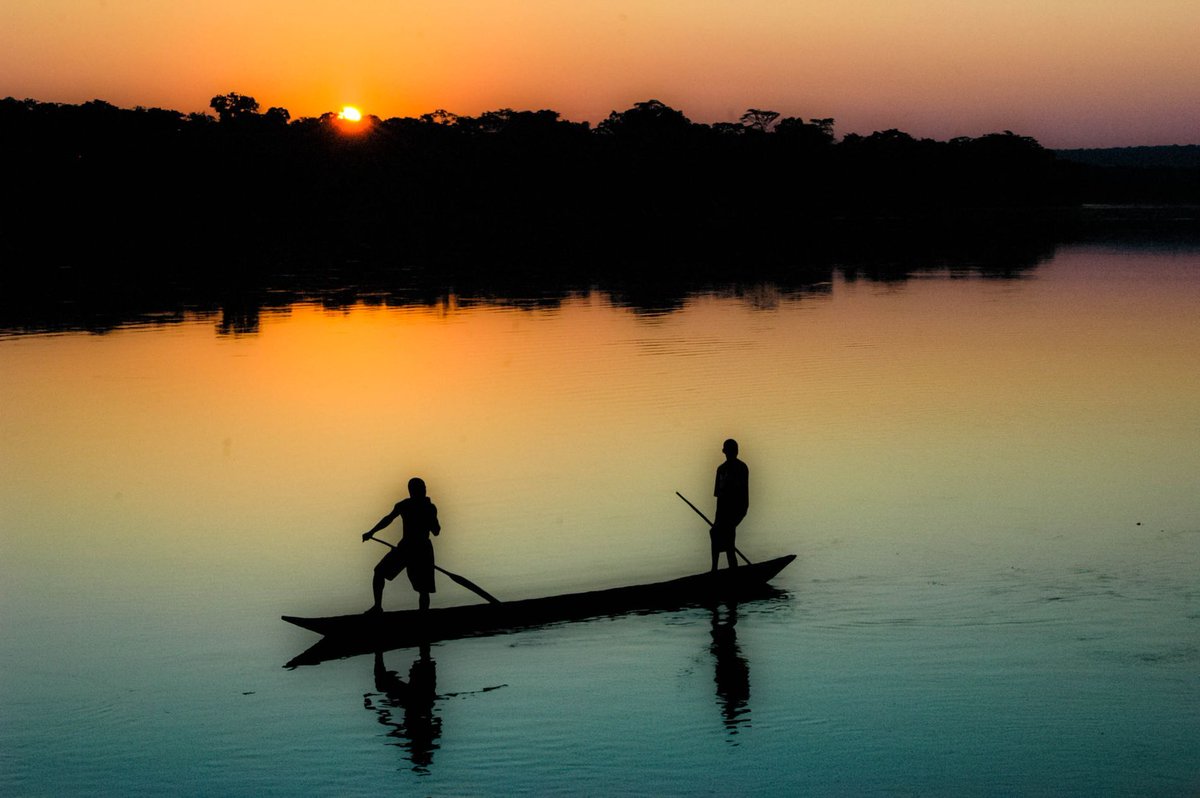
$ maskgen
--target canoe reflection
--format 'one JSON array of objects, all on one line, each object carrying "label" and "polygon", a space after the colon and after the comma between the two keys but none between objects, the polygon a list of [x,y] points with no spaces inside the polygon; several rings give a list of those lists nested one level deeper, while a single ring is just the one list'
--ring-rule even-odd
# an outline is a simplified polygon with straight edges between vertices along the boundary
[{"label": "canoe reflection", "polygon": [[735,602],[711,607],[711,639],[710,650],[715,660],[715,680],[717,700],[720,706],[724,726],[730,742],[737,745],[736,736],[741,728],[750,724],[750,683],[749,666],[738,645],[735,627],[738,619],[738,606]]},{"label": "canoe reflection", "polygon": [[388,737],[395,740],[392,744],[404,750],[415,772],[428,773],[441,733],[442,720],[435,711],[435,704],[439,697],[436,690],[436,661],[431,657],[429,645],[423,645],[410,667],[407,682],[400,678],[398,672],[386,670],[382,650],[376,650],[374,661],[374,683],[376,692],[364,694],[364,706],[377,714],[379,722],[389,728]]}]

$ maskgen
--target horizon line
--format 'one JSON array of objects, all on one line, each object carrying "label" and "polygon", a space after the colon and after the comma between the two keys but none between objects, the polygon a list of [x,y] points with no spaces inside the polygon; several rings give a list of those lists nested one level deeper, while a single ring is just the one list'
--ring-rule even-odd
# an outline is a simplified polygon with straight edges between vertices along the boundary
[{"label": "horizon line", "polygon": [[[382,122],[394,119],[419,119],[424,115],[444,111],[457,117],[476,118],[485,114],[507,110],[517,112],[530,112],[547,111],[557,114],[561,121],[577,124],[584,123],[594,129],[602,120],[575,120],[550,107],[520,109],[507,106],[485,109],[474,115],[456,112],[443,107],[435,108],[416,116],[381,116],[350,103],[345,104],[362,112],[363,119],[373,118]],[[98,97],[76,102],[45,100],[32,97],[20,97],[10,94],[0,99],[21,102],[32,102],[45,105],[80,106],[90,103],[103,103],[125,111],[158,110],[181,114],[186,117],[197,114],[216,119],[210,104],[200,111],[187,111],[155,105],[135,104],[131,106],[122,106],[105,99]],[[1046,150],[1059,151],[1082,150],[1103,150],[1190,147],[1200,147],[1200,140],[1193,142],[1175,142],[1168,144],[1135,144],[1076,146],[1048,146],[1035,136],[1026,136],[1033,139]],[[849,131],[838,131],[840,139],[848,135],[869,136],[875,133],[896,130],[912,135],[916,139],[939,140],[932,137],[912,134],[902,128],[893,126],[878,128],[869,132]],[[736,120],[698,121],[689,117],[684,109],[664,103],[667,107],[684,113],[690,124],[708,126],[736,123]],[[339,114],[338,110],[331,109],[315,115],[301,115],[289,118],[289,123],[303,119],[319,119],[328,114]],[[964,138],[977,138],[993,134],[1012,133],[1021,136],[1028,135],[1009,128],[984,132]],[[633,102],[625,111],[642,102],[663,102],[654,97]],[[253,94],[232,91],[212,96],[217,97],[232,93],[257,99]],[[791,117],[806,120],[823,117]],[[778,112],[780,118],[790,118],[782,112]],[[269,106],[265,107],[277,107],[288,111],[285,106]],[[621,113],[625,112],[614,109],[609,113]],[[960,136],[953,136],[946,139],[951,140]]]}]

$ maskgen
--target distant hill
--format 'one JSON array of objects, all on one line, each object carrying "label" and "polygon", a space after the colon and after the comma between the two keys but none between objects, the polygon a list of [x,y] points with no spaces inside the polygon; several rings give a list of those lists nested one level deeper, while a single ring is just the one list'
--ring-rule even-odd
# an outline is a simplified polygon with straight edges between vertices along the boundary
[{"label": "distant hill", "polygon": [[1142,168],[1200,169],[1200,145],[1172,145],[1170,146],[1147,146],[1087,149],[1065,149],[1053,150],[1058,158],[1092,166],[1109,167]]}]

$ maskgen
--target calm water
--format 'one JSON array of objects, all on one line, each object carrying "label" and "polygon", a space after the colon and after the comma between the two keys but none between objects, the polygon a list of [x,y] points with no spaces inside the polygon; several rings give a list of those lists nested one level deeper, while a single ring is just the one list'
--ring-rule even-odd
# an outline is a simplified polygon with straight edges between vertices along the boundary
[{"label": "calm water", "polygon": [[[329,310],[302,305],[264,316],[255,334],[224,335],[212,316],[112,332],[0,338],[0,794],[558,795],[665,794],[1196,795],[1200,786],[1200,254],[1193,250],[1072,248],[1016,280],[930,274],[900,283],[843,279],[805,294],[760,287],[692,298],[674,313],[635,313],[594,292],[539,310],[473,303]],[[736,606],[606,619],[346,660],[290,671],[280,666],[316,640],[278,617],[360,611],[370,605],[369,571],[384,549],[359,538],[401,495],[408,476],[423,475],[443,518],[437,559],[505,600],[672,577],[707,567],[706,529],[673,494],[677,489],[711,511],[711,482],[724,437],[737,437],[752,474],[751,508],[738,545],[752,560],[796,552],[800,558],[775,581],[785,596]],[[442,578],[434,605],[470,603],[475,597]],[[389,608],[416,605],[402,579],[384,595]],[[376,667],[425,690],[406,702]]]}]

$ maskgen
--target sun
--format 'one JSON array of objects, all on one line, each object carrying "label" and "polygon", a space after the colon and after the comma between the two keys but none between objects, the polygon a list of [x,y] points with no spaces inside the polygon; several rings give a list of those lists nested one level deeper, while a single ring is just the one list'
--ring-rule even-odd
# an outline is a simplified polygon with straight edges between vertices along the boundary
[{"label": "sun", "polygon": [[338,118],[350,122],[359,122],[362,118],[362,114],[356,107],[347,105],[343,107],[342,111],[338,114]]}]

